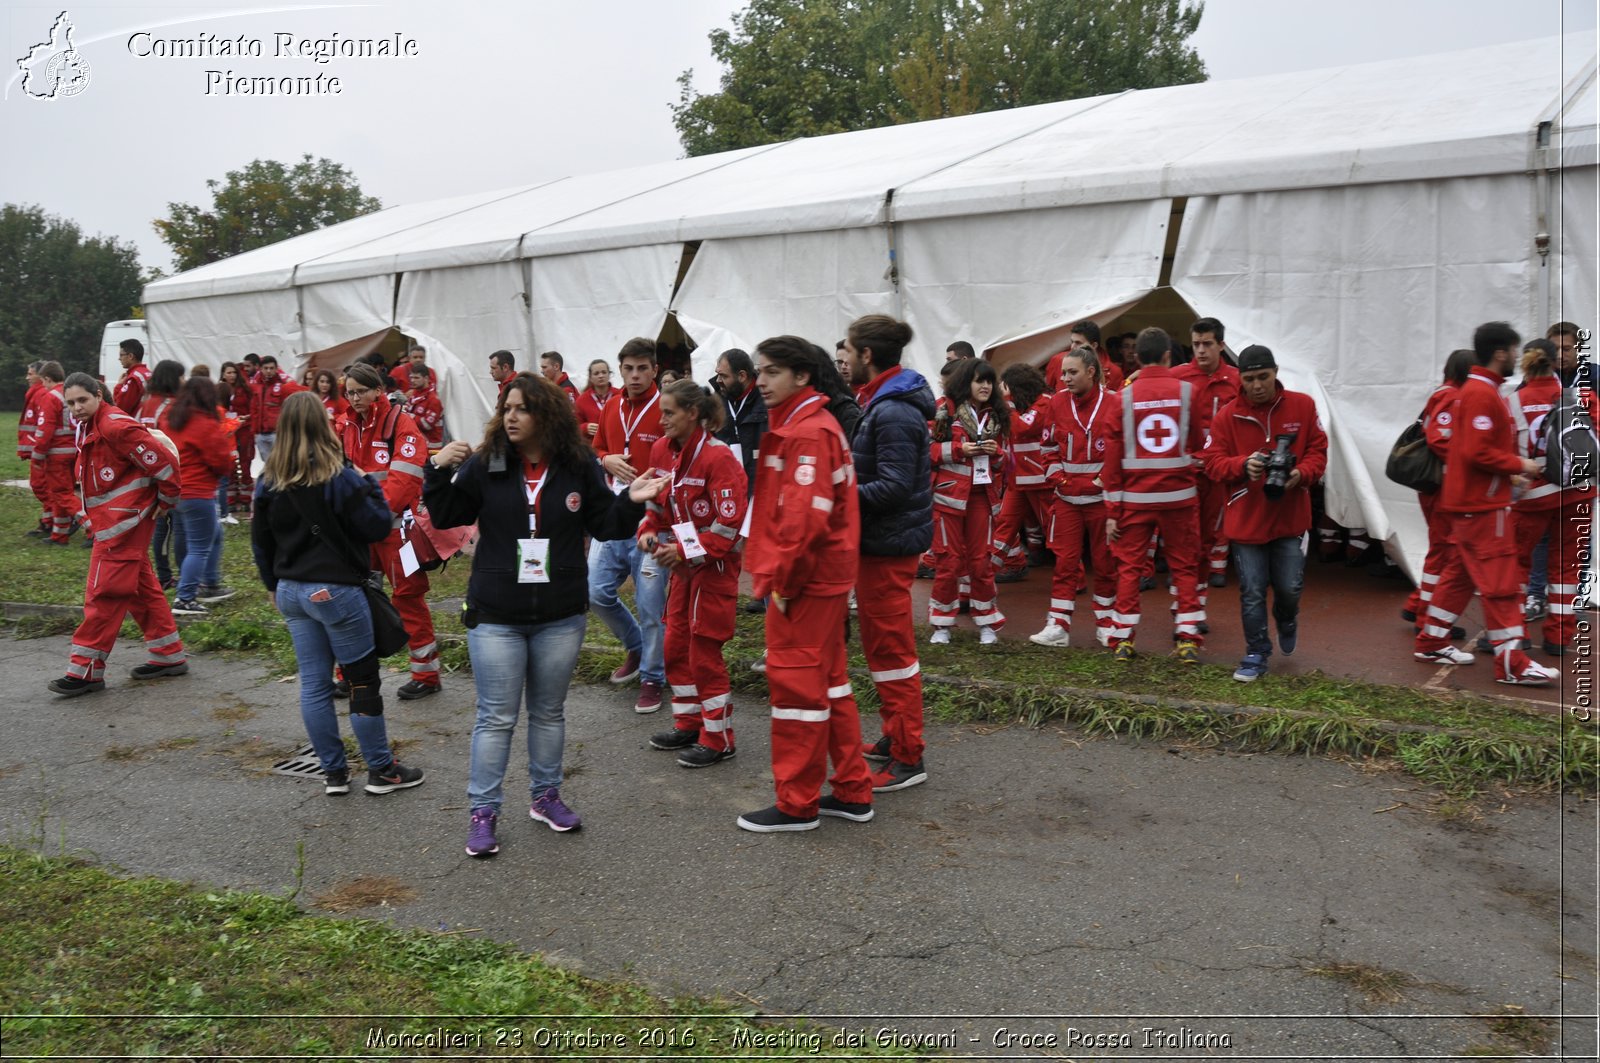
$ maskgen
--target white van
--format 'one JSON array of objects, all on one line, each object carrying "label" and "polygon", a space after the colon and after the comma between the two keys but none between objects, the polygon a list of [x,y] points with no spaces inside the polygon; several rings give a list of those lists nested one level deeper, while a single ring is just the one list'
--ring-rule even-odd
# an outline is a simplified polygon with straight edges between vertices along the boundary
[{"label": "white van", "polygon": [[131,319],[110,322],[104,326],[100,350],[99,373],[107,385],[115,386],[123,372],[119,357],[119,345],[125,339],[137,339],[146,348],[148,365],[149,344],[146,321],[142,319]]}]

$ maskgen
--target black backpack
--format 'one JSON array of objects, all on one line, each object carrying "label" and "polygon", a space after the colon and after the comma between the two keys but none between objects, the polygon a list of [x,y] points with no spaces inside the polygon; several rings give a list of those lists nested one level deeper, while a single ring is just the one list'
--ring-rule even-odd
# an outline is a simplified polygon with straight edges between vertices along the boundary
[{"label": "black backpack", "polygon": [[1545,418],[1541,442],[1545,455],[1545,479],[1566,488],[1586,488],[1595,486],[1597,472],[1600,468],[1600,441],[1588,409],[1575,389],[1564,387],[1555,406]]}]

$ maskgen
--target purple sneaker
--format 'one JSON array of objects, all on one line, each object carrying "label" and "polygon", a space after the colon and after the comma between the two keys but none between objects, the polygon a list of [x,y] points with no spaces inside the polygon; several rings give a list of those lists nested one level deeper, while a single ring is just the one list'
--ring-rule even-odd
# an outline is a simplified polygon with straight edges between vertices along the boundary
[{"label": "purple sneaker", "polygon": [[561,800],[558,790],[553,788],[533,800],[529,813],[531,819],[544,823],[557,832],[565,832],[581,828],[581,818]]},{"label": "purple sneaker", "polygon": [[467,855],[474,857],[485,857],[493,855],[499,851],[496,835],[497,814],[493,809],[486,807],[473,810],[466,849]]}]

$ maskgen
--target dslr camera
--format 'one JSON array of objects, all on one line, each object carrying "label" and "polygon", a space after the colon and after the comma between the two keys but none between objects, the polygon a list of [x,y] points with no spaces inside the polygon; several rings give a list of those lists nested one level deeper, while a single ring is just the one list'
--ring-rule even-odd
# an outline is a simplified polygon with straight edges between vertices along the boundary
[{"label": "dslr camera", "polygon": [[1275,437],[1274,449],[1267,457],[1264,477],[1263,492],[1268,498],[1277,499],[1283,496],[1287,488],[1287,484],[1296,464],[1296,459],[1290,448],[1296,438],[1295,434],[1280,434]]}]

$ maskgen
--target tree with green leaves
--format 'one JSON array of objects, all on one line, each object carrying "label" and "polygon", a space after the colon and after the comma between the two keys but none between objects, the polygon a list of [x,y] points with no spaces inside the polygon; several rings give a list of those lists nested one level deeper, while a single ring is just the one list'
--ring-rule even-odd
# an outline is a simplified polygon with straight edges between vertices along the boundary
[{"label": "tree with green leaves", "polygon": [[1205,4],[1188,0],[753,0],[735,16],[734,28],[710,33],[711,51],[723,69],[718,93],[698,94],[692,88],[692,69],[679,78],[680,98],[671,109],[686,154],[693,156],[810,136],[1204,80],[1205,66],[1188,41],[1199,25]]},{"label": "tree with green leaves", "polygon": [[45,213],[39,206],[0,205],[0,405],[19,410],[25,392],[24,375],[29,361],[58,360],[67,371],[98,371],[100,335],[106,322],[129,317],[141,298],[142,280],[135,246],[104,237],[85,238],[77,224]]},{"label": "tree with green leaves", "polygon": [[168,217],[154,220],[155,229],[172,249],[177,270],[183,271],[381,209],[380,201],[363,193],[353,174],[340,164],[307,154],[293,167],[272,160],[255,160],[240,170],[227,172],[225,181],[207,180],[214,202],[209,210],[186,203],[168,203]]}]

